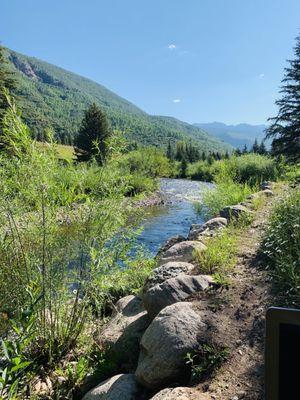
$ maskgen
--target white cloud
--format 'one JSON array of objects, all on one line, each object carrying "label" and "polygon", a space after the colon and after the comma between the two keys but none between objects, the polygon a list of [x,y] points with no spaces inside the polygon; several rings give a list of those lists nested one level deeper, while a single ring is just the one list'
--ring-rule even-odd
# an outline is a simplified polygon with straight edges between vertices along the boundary
[{"label": "white cloud", "polygon": [[259,74],[258,77],[259,79],[263,79],[265,76],[265,74],[263,73]]},{"label": "white cloud", "polygon": [[181,101],[181,99],[177,98],[172,100],[174,104],[175,103],[180,103]]},{"label": "white cloud", "polygon": [[168,47],[169,50],[175,50],[177,47],[177,45],[175,44],[169,44]]}]

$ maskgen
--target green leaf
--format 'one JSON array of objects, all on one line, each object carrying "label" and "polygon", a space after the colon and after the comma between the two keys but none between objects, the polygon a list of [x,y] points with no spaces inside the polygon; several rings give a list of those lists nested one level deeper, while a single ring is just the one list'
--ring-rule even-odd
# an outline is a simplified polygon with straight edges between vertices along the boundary
[{"label": "green leaf", "polygon": [[12,368],[11,369],[12,372],[19,371],[17,370],[24,369],[31,364],[33,363],[30,361],[25,361],[17,365]]}]

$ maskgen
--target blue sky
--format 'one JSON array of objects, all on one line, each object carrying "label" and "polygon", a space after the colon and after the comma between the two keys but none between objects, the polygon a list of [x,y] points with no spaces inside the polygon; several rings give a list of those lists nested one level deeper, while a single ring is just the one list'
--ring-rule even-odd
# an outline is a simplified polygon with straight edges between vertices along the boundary
[{"label": "blue sky", "polygon": [[292,56],[292,48],[300,27],[300,0],[84,0],[1,0],[1,14],[0,39],[4,45],[22,53],[37,57],[97,81],[152,114],[170,115],[189,122],[202,122],[221,121],[227,123],[264,123],[268,117],[275,113],[274,101],[278,96],[278,89],[286,60]]}]

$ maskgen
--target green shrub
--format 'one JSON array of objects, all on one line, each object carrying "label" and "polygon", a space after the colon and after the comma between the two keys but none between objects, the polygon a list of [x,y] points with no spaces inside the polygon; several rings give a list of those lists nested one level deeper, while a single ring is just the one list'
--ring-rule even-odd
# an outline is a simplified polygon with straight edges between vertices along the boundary
[{"label": "green shrub", "polygon": [[119,165],[122,171],[126,173],[134,174],[138,173],[142,175],[142,176],[155,178],[160,177],[166,177],[170,176],[171,172],[171,167],[170,163],[168,159],[165,155],[162,150],[152,147],[144,147],[137,150],[131,152],[125,155],[119,159]]},{"label": "green shrub", "polygon": [[207,240],[207,247],[206,251],[197,253],[197,260],[200,266],[201,272],[206,274],[210,274],[219,273],[223,274],[235,265],[236,261],[237,251],[237,237],[236,233],[231,229],[224,229],[221,234]]},{"label": "green shrub", "polygon": [[259,185],[262,181],[269,180],[276,180],[280,174],[281,170],[280,166],[276,162],[275,160],[269,157],[253,153],[238,156],[233,156],[227,159],[215,161],[211,164],[206,161],[200,161],[189,166],[188,172],[188,176],[194,179],[213,182],[231,178],[234,182],[239,183],[247,184],[252,187]]},{"label": "green shrub", "polygon": [[274,278],[276,286],[281,302],[285,304],[293,304],[300,305],[300,189],[297,188],[290,191],[282,201],[276,205],[271,215],[268,228],[265,235],[262,248],[265,256],[267,264]]},{"label": "green shrub", "polygon": [[199,161],[194,163],[188,165],[188,167],[187,176],[191,178],[191,179],[209,182],[212,182],[214,178],[214,170],[211,164],[210,164],[206,161]]}]

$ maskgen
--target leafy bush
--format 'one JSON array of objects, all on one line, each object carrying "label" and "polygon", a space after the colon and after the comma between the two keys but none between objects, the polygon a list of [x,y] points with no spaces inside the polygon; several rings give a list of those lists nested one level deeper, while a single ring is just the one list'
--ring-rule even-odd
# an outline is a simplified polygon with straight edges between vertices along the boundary
[{"label": "leafy bush", "polygon": [[266,232],[262,248],[267,260],[267,265],[274,277],[276,286],[280,297],[280,301],[287,304],[293,304],[300,305],[300,213],[300,189],[297,188],[290,191],[282,201],[275,206],[269,221],[269,226]]},{"label": "leafy bush", "polygon": [[188,176],[194,179],[208,181],[219,181],[223,178],[231,178],[234,182],[239,183],[247,184],[253,188],[265,180],[276,180],[281,172],[281,168],[275,161],[275,160],[269,157],[253,153],[240,156],[233,156],[229,159],[215,161],[211,164],[206,161],[200,161],[189,166],[188,172]]},{"label": "leafy bush", "polygon": [[203,181],[208,182],[212,182],[214,178],[214,170],[211,164],[210,164],[206,161],[200,161],[193,163],[188,166],[187,176],[191,178],[191,179]]},{"label": "leafy bush", "polygon": [[166,177],[170,176],[171,172],[171,168],[170,163],[168,159],[163,152],[163,151],[153,147],[144,147],[137,150],[133,151],[122,157],[119,161],[120,168],[132,174],[136,174],[137,172],[143,176],[155,178],[160,177]]}]

